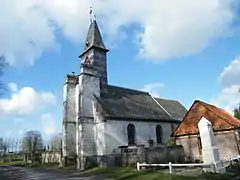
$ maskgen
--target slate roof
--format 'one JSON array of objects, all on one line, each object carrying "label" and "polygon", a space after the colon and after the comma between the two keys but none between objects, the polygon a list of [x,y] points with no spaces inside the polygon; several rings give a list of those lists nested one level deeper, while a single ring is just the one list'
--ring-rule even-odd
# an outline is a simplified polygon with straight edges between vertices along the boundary
[{"label": "slate roof", "polygon": [[204,117],[212,123],[213,129],[215,131],[220,131],[234,129],[240,127],[240,120],[239,120],[224,110],[221,109],[213,105],[197,100],[196,100],[191,107],[184,118],[183,119],[181,123],[174,133],[173,136],[181,136],[186,135],[197,134],[199,133],[198,126],[198,122],[202,119],[200,118]]},{"label": "slate roof", "polygon": [[109,85],[105,85],[101,93],[101,98],[98,100],[105,112],[105,115],[110,119],[137,120],[160,121],[175,121],[179,122],[185,115],[187,111],[179,102],[175,101],[156,98],[155,101],[152,97],[148,92],[146,92],[120,87]]},{"label": "slate roof", "polygon": [[81,55],[78,57],[81,57],[86,51],[92,47],[100,48],[101,49],[106,51],[107,53],[108,49],[105,46],[103,42],[103,40],[97,23],[95,19],[90,25],[87,35],[83,51]]},{"label": "slate roof", "polygon": [[186,108],[179,102],[175,100],[171,100],[156,98],[157,102],[171,115],[174,119],[181,120],[183,119],[187,112]]}]

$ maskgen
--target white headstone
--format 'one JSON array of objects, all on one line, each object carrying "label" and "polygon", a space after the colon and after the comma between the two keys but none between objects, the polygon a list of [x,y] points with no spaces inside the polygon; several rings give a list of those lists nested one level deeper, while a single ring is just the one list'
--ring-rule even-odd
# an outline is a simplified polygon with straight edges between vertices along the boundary
[{"label": "white headstone", "polygon": [[213,163],[214,166],[210,168],[206,168],[203,170],[208,171],[223,173],[225,172],[225,168],[224,168],[220,159],[219,153],[215,137],[213,131],[211,122],[206,119],[207,118],[202,117],[198,124],[199,131],[202,145],[202,153],[203,161],[205,164],[209,164]]}]

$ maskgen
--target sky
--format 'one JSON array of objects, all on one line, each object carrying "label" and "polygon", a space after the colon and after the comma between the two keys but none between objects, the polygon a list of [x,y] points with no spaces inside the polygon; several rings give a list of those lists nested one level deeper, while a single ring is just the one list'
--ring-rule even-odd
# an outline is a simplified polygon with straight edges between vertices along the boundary
[{"label": "sky", "polygon": [[240,86],[240,45],[239,12],[240,0],[134,0],[130,1],[126,0],[117,1],[111,0],[23,0],[10,0],[6,1],[0,0],[0,53],[4,55],[9,65],[6,69],[2,79],[10,90],[0,98],[0,136],[14,137],[20,136],[27,130],[39,130],[47,138],[61,131],[62,103],[62,91],[66,74],[80,71],[80,61],[78,57],[82,51],[83,45],[90,22],[89,13],[89,7],[92,6],[106,46],[110,51],[108,55],[108,78],[110,84],[130,88],[147,91],[155,96],[168,99],[178,100],[188,109],[196,99],[215,105],[232,113],[233,108],[237,107],[240,101],[240,94],[237,90]]}]

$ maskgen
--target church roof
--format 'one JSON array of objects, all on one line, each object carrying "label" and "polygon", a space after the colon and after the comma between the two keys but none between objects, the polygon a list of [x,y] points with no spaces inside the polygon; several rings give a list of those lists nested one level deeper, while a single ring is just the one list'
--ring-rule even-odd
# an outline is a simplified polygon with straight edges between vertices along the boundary
[{"label": "church roof", "polygon": [[92,20],[94,21],[91,23],[89,28],[88,31],[86,39],[84,46],[83,52],[80,56],[80,57],[87,51],[92,47],[100,48],[101,49],[106,51],[107,53],[108,49],[106,49],[105,45],[104,45],[102,37],[97,23],[96,20]]},{"label": "church roof", "polygon": [[224,110],[221,109],[213,105],[197,100],[196,100],[191,107],[184,118],[183,119],[181,123],[174,133],[173,136],[181,136],[186,135],[197,134],[199,133],[198,128],[198,123],[201,119],[203,117],[210,121],[213,127],[214,132],[215,131],[220,131],[234,129],[240,127],[240,120],[239,120]]},{"label": "church roof", "polygon": [[134,120],[162,121],[175,121],[180,122],[185,115],[187,111],[178,101],[169,100],[157,98],[153,98],[148,92],[146,92],[130,89],[109,85],[105,85],[101,94],[101,98],[98,100],[105,112],[105,115],[110,119]]},{"label": "church roof", "polygon": [[183,119],[187,112],[186,108],[179,102],[175,100],[171,100],[156,98],[157,101],[174,119],[181,120]]}]

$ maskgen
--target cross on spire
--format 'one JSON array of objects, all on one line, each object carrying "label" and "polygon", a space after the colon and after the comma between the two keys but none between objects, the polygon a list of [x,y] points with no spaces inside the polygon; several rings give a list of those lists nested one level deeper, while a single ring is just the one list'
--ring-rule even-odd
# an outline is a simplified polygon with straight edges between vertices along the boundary
[{"label": "cross on spire", "polygon": [[93,19],[92,14],[92,6],[90,6],[90,11],[89,12],[90,18],[90,22],[91,24]]},{"label": "cross on spire", "polygon": [[93,15],[92,5],[91,7],[90,5],[89,17],[90,15],[90,23],[93,23],[91,22],[96,21],[96,15],[95,14]]}]

